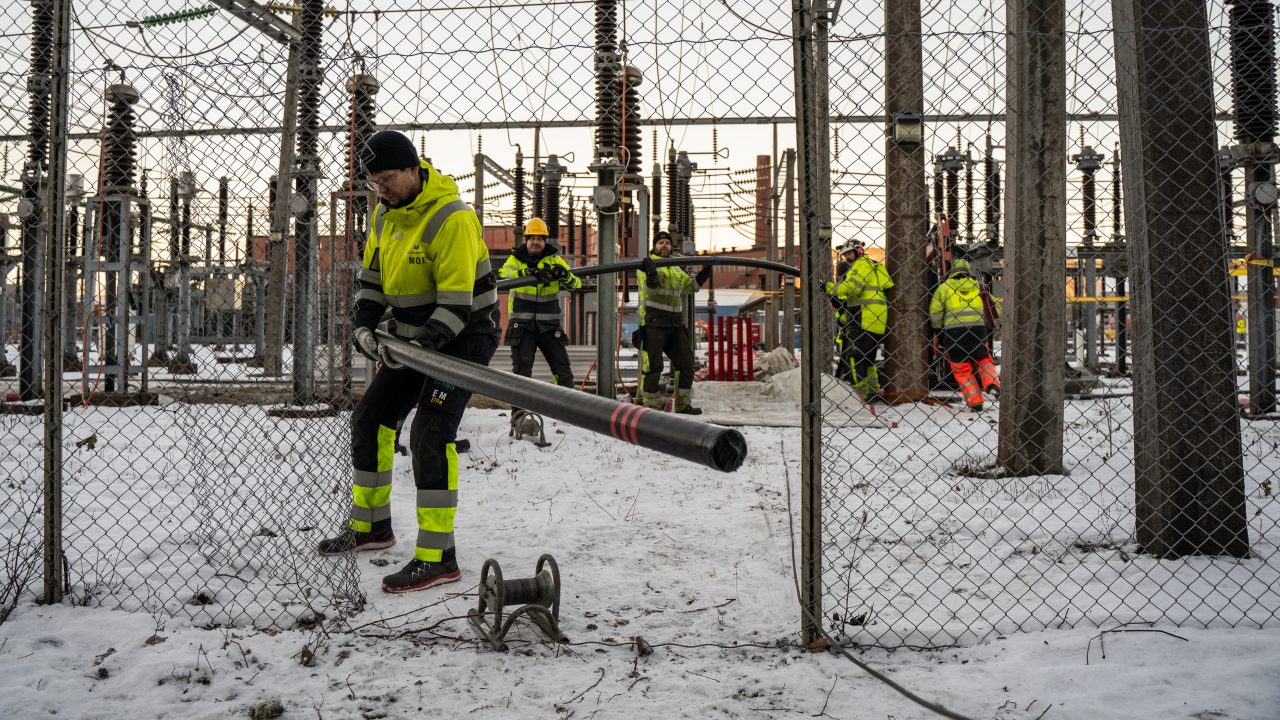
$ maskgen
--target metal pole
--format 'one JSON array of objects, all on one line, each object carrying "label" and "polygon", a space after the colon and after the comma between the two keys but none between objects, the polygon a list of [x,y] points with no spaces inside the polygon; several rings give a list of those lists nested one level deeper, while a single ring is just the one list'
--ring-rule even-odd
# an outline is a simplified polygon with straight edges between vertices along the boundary
[{"label": "metal pole", "polygon": [[62,238],[64,234],[65,219],[67,148],[67,126],[69,91],[71,0],[52,0],[54,21],[53,61],[51,71],[51,97],[50,172],[45,205],[49,210],[49,238],[46,242],[44,311],[44,384],[44,603],[61,602],[64,590],[65,559],[62,544],[62,504],[63,390],[61,378],[62,338],[60,331],[64,262]]},{"label": "metal pole", "polygon": [[[597,352],[597,395],[608,398],[614,398],[617,392],[617,379],[615,356],[619,333],[617,305],[618,293],[616,275],[603,275],[597,282],[597,307],[596,318]],[[597,220],[597,247],[599,264],[615,263],[619,225],[620,201],[617,178],[621,167],[612,162],[598,168],[598,186],[596,190]]]},{"label": "metal pole", "polygon": [[181,204],[180,237],[179,253],[175,259],[177,264],[177,308],[174,314],[175,328],[175,346],[174,359],[169,370],[174,373],[191,373],[195,371],[191,359],[192,304],[190,239],[192,227],[191,218],[191,202],[194,191],[194,177],[190,171],[184,171],[179,184]]},{"label": "metal pole", "polygon": [[[795,164],[796,154],[795,149],[787,149],[784,154],[786,180],[784,189],[785,203],[784,218],[785,222],[784,243],[784,252],[781,262],[788,265],[796,265],[795,250]],[[795,350],[795,304],[797,284],[789,277],[784,288],[782,301],[783,333],[782,342],[789,352]]]},{"label": "metal pole", "polygon": [[[772,151],[769,162],[770,166],[768,195],[765,199],[767,206],[766,229],[766,260],[777,261],[777,209],[779,196],[777,182],[779,172],[777,126],[772,127]],[[778,306],[776,293],[778,289],[779,278],[774,272],[765,272],[765,282],[766,296],[762,340],[766,350],[771,350],[778,345],[779,328],[777,314]]]},{"label": "metal pole", "polygon": [[[278,173],[275,179],[276,197],[272,206],[267,258],[269,276],[266,281],[265,336],[262,351],[264,376],[279,376],[283,373],[284,318],[285,288],[287,273],[287,252],[286,237],[291,196],[290,183],[292,169],[294,165],[294,140],[296,135],[301,55],[298,42],[291,42],[289,48]],[[295,13],[293,26],[300,29],[302,13]]]},{"label": "metal pole", "polygon": [[42,342],[38,335],[42,326],[41,314],[43,303],[40,293],[45,272],[47,208],[43,206],[46,194],[45,179],[48,169],[50,119],[51,63],[55,54],[55,13],[62,7],[53,0],[33,0],[30,72],[26,81],[31,102],[28,114],[29,136],[25,139],[29,140],[29,151],[22,178],[23,197],[16,211],[21,220],[21,251],[22,261],[20,293],[19,393],[22,400],[34,400],[39,397]]},{"label": "metal pole", "polygon": [[80,220],[79,207],[83,197],[83,186],[80,176],[70,176],[69,181],[66,239],[66,257],[65,280],[68,286],[63,294],[63,322],[62,326],[64,359],[64,368],[71,370],[77,367],[77,356],[75,350],[76,329],[78,325],[77,308],[78,304],[77,291],[78,286],[76,270],[78,266],[85,266],[83,250],[77,253],[77,239],[80,234]]},{"label": "metal pole", "polygon": [[474,178],[475,184],[474,188],[473,205],[476,215],[482,226],[484,222],[485,192],[485,169],[482,153],[478,152],[474,156]]},{"label": "metal pole", "polygon": [[824,178],[828,177],[830,159],[826,151],[827,111],[824,89],[825,74],[820,67],[826,55],[820,50],[826,31],[825,25],[816,15],[813,0],[792,0],[792,16],[797,128],[800,142],[799,205],[800,209],[801,266],[804,294],[802,349],[801,449],[802,455],[801,523],[802,562],[801,573],[802,638],[807,645],[817,643],[821,629],[822,607],[822,456],[821,375],[830,365],[832,343],[831,328],[819,289],[822,279],[831,276],[830,227],[826,212]]},{"label": "metal pole", "polygon": [[317,209],[316,184],[320,174],[320,162],[317,152],[318,109],[321,101],[319,94],[324,75],[320,64],[323,0],[303,0],[299,19],[300,29],[297,98],[297,146],[295,156],[295,195],[287,206],[295,216],[293,302],[291,306],[293,403],[299,407],[315,402],[316,302],[316,269]]},{"label": "metal pole", "polygon": [[1249,253],[1260,262],[1247,265],[1249,376],[1250,413],[1257,415],[1275,413],[1277,405],[1277,372],[1276,287],[1274,269],[1275,251],[1273,239],[1274,219],[1277,197],[1274,166],[1280,159],[1280,154],[1274,141],[1277,128],[1276,88],[1275,10],[1270,0],[1229,0],[1233,102],[1236,115],[1234,157],[1244,169],[1246,183],[1245,224]]}]

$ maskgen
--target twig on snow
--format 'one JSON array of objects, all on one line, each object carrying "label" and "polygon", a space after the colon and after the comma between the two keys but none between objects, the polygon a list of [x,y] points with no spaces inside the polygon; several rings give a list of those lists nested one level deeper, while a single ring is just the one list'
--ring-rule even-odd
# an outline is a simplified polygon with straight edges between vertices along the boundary
[{"label": "twig on snow", "polygon": [[724,602],[716,605],[681,611],[677,611],[680,613],[691,613],[720,608],[732,603],[736,601],[736,598],[729,598]]},{"label": "twig on snow", "polygon": [[605,669],[602,667],[597,669],[600,674],[596,681],[588,687],[569,700],[561,704],[562,706],[566,706],[582,698],[585,694],[599,685],[605,674]]},{"label": "twig on snow", "polygon": [[825,711],[828,705],[831,696],[838,681],[838,675],[833,677],[833,683],[827,694],[822,707],[818,713],[813,716],[818,717],[827,715]]}]

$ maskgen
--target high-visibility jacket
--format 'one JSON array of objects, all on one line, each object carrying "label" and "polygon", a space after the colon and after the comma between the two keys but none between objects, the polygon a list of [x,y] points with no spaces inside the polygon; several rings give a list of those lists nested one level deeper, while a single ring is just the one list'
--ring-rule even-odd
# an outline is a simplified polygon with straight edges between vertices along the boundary
[{"label": "high-visibility jacket", "polygon": [[[570,272],[565,279],[510,289],[508,300],[508,319],[531,323],[534,331],[538,333],[553,331],[561,326],[562,313],[560,294],[562,290],[578,289],[583,285],[581,280]],[[508,258],[498,273],[500,278],[516,278],[529,276],[532,269],[537,268],[548,270],[554,267],[560,267],[567,271],[572,271],[569,265],[559,254],[555,245],[547,244],[539,257],[534,259],[525,246],[518,247]]]},{"label": "high-visibility jacket", "polygon": [[374,209],[369,237],[364,249],[356,297],[356,326],[374,327],[389,305],[392,310],[398,336],[419,340],[429,347],[438,347],[461,334],[499,334],[496,281],[476,213],[460,199],[456,183],[421,160],[422,190],[410,203],[393,209],[380,202]]},{"label": "high-visibility jacket", "polygon": [[983,304],[978,283],[966,273],[954,272],[934,291],[930,305],[930,322],[933,329],[946,330],[967,327],[986,328]]},{"label": "high-visibility jacket", "polygon": [[886,291],[894,286],[887,271],[880,263],[863,254],[851,264],[843,279],[835,289],[835,297],[845,306],[838,319],[843,326],[858,322],[868,332],[883,333],[887,332],[888,306]]},{"label": "high-visibility jacket", "polygon": [[[638,312],[640,324],[656,327],[675,327],[684,325],[684,309],[683,300],[685,295],[693,295],[696,291],[696,285],[693,277],[681,266],[663,266],[657,267],[653,277],[649,277],[643,270],[637,270],[637,280],[639,291]],[[650,254],[651,259],[659,260],[664,258],[656,254]]]}]

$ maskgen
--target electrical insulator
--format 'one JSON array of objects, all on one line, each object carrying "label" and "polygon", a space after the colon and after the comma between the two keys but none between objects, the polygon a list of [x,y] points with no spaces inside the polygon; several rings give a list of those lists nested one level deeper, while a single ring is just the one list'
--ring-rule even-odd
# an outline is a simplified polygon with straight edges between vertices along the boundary
[{"label": "electrical insulator", "polygon": [[513,175],[514,207],[514,230],[518,238],[522,236],[522,232],[525,222],[525,199],[524,195],[525,183],[525,172],[523,162],[523,155],[517,145],[516,164]]},{"label": "electrical insulator", "polygon": [[543,172],[544,184],[544,212],[542,216],[548,227],[549,237],[554,241],[559,240],[560,214],[560,188],[561,180],[565,171],[565,167],[559,163],[557,155],[550,154]]},{"label": "electrical insulator", "polygon": [[54,18],[53,2],[46,0],[32,2],[31,58],[27,84],[29,95],[29,159],[33,165],[43,171],[46,167],[49,149],[49,130],[51,107],[51,60],[53,56]]},{"label": "electrical insulator", "polygon": [[1084,228],[1084,235],[1083,240],[1086,245],[1092,245],[1096,237],[1096,188],[1095,179],[1096,173],[1102,166],[1103,155],[1095,151],[1091,146],[1085,145],[1079,154],[1073,155],[1071,159],[1082,173],[1082,205]]},{"label": "electrical insulator", "polygon": [[949,148],[937,158],[938,163],[945,175],[946,199],[946,217],[953,242],[958,230],[959,220],[959,171],[964,168],[966,162],[964,157],[955,146]]},{"label": "electrical insulator", "polygon": [[1276,132],[1276,107],[1277,103],[1274,10],[1269,0],[1227,0],[1229,5],[1233,101],[1235,118],[1235,138],[1242,143],[1271,142]]},{"label": "electrical insulator", "polygon": [[350,96],[350,104],[348,128],[347,159],[349,186],[352,190],[363,190],[362,185],[368,174],[365,170],[361,154],[368,139],[375,131],[376,109],[376,96],[381,86],[375,77],[365,74],[355,74],[347,81],[346,88]]},{"label": "electrical insulator", "polygon": [[616,156],[620,147],[619,118],[616,109],[621,101],[619,74],[621,64],[616,37],[617,23],[617,0],[595,0],[595,59],[596,81],[596,138],[597,150],[601,156]]},{"label": "electrical insulator", "polygon": [[140,96],[132,86],[125,84],[112,84],[106,89],[104,96],[108,107],[102,144],[101,169],[103,181],[103,193],[107,195],[130,194],[134,185],[133,175],[136,162],[136,151],[137,137],[134,129],[135,115],[133,108]]}]

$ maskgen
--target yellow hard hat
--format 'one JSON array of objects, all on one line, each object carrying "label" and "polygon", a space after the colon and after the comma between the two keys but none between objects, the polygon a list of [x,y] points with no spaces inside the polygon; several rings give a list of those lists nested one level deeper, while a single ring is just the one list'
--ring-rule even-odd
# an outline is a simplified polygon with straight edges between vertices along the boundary
[{"label": "yellow hard hat", "polygon": [[547,225],[540,217],[532,217],[525,226],[523,232],[523,236],[541,236],[545,237],[549,235],[549,231]]}]

